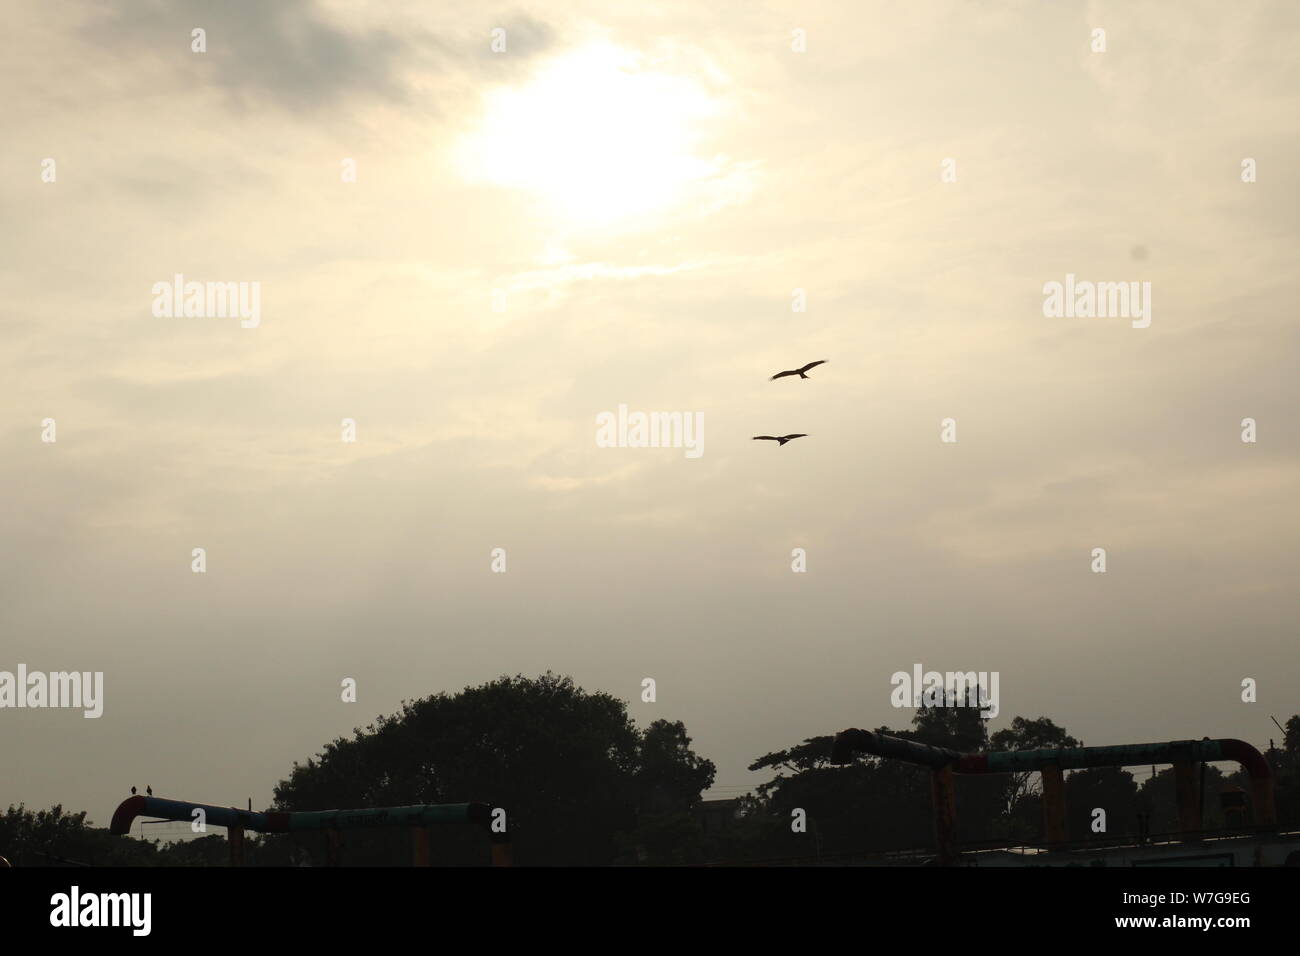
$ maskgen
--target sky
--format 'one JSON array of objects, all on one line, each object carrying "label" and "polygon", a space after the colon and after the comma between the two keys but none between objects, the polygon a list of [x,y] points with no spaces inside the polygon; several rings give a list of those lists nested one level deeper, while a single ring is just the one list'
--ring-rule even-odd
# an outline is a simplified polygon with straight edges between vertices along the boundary
[{"label": "sky", "polygon": [[[892,674],[913,669],[999,673],[998,728],[1045,714],[1089,745],[1236,736],[1262,746],[1300,705],[1297,360],[1300,8],[1291,3],[606,2],[17,2],[0,37],[0,544],[0,670],[103,672],[103,716],[87,720],[78,709],[0,709],[1,803],[86,810],[102,826],[133,784],[176,799],[264,808],[294,763],[408,700],[509,675],[553,671],[626,700],[637,723],[678,719],[718,770],[714,797],[738,794],[766,779],[745,769],[760,755],[849,727],[907,727],[914,711],[891,705]],[[596,419],[622,407],[703,417],[702,449],[599,446]],[[1118,316],[1045,315],[1046,284],[1149,281],[1149,326]],[[158,314],[156,284],[187,281],[258,283],[259,316]],[[769,375],[822,359],[807,381]],[[781,447],[752,435],[807,434]]]}]

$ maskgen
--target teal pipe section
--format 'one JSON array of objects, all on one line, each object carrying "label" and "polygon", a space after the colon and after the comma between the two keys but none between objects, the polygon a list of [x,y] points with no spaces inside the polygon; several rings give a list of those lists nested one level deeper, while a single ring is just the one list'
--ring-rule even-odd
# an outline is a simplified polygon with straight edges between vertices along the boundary
[{"label": "teal pipe section", "polygon": [[288,813],[288,831],[394,826],[424,826],[446,824],[485,823],[471,808],[487,806],[482,804],[461,803],[463,804],[417,805],[398,807],[296,812]]},{"label": "teal pipe section", "polygon": [[110,833],[126,834],[136,817],[145,816],[175,821],[194,822],[196,810],[202,810],[203,824],[266,833],[393,826],[426,826],[442,824],[475,824],[487,827],[491,822],[491,807],[484,803],[470,803],[296,812],[268,811],[260,812],[138,795],[126,799],[115,811],[110,826]]},{"label": "teal pipe section", "polygon": [[987,761],[987,772],[1015,772],[1035,770],[1046,764],[1054,764],[1063,769],[1076,769],[1106,766],[1123,766],[1234,759],[1224,754],[1221,741],[1207,739],[1110,746],[990,752],[984,755]]}]

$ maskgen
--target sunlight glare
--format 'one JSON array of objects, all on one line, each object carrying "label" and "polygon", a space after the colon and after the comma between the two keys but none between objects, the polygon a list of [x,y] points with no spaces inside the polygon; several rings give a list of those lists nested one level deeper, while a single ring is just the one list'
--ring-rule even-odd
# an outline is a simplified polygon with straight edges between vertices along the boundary
[{"label": "sunlight glare", "polygon": [[544,66],[527,85],[490,94],[481,127],[467,141],[460,157],[468,178],[528,191],[542,199],[554,213],[573,224],[601,224],[657,210],[686,200],[690,185],[718,174],[717,163],[694,156],[700,122],[716,114],[718,105],[694,81],[643,68],[644,57],[613,46],[599,44],[563,56]]}]

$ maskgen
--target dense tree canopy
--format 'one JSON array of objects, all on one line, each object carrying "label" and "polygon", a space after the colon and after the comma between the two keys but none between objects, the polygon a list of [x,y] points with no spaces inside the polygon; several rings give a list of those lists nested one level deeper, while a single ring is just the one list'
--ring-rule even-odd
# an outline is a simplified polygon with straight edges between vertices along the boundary
[{"label": "dense tree canopy", "polygon": [[[635,846],[635,831],[655,817],[690,811],[713,780],[714,765],[694,755],[683,725],[660,720],[640,732],[628,715],[625,703],[605,693],[586,693],[569,679],[548,673],[537,678],[506,677],[453,694],[443,693],[404,704],[400,712],[328,745],[318,757],[296,767],[275,790],[275,806],[287,810],[481,802],[505,809],[518,863],[601,864],[613,862],[622,849]],[[349,859],[394,862],[382,835],[350,835]],[[439,834],[444,858],[473,859],[465,836]],[[476,858],[486,855],[480,835],[470,835],[480,841]]]}]

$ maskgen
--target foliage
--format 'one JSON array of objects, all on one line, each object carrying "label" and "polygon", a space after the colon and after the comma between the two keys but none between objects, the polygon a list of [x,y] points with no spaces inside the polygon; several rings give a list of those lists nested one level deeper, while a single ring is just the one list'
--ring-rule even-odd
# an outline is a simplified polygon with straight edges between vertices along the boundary
[{"label": "foliage", "polygon": [[[400,712],[328,744],[318,757],[298,766],[275,790],[275,807],[287,811],[483,801],[506,810],[516,862],[540,865],[612,863],[638,829],[642,816],[669,816],[690,811],[713,780],[714,766],[693,753],[683,724],[659,720],[640,732],[627,714],[626,703],[604,693],[587,693],[569,679],[548,673],[537,678],[506,677],[453,694],[443,693],[404,704]],[[404,862],[403,837],[358,831],[347,833],[349,862]],[[480,862],[488,856],[484,835],[439,833],[439,862]]]}]

